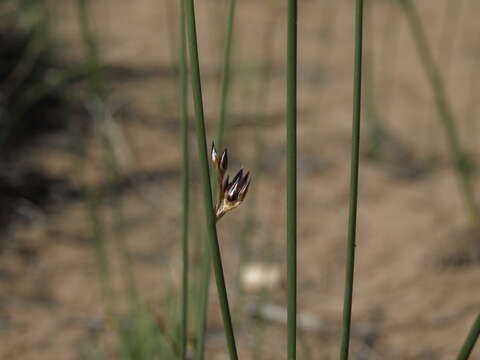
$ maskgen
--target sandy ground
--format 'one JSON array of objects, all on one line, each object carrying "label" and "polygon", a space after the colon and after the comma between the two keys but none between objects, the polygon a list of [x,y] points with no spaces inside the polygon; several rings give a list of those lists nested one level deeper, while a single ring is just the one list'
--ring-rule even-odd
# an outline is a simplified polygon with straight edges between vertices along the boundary
[{"label": "sandy ground", "polygon": [[[367,14],[366,48],[372,68],[369,92],[376,116],[387,134],[379,162],[362,157],[359,203],[357,254],[353,317],[352,359],[453,359],[480,306],[479,234],[470,230],[449,159],[447,143],[434,106],[432,94],[402,12],[387,1],[375,1]],[[116,136],[115,148],[124,176],[135,179],[122,189],[121,198],[136,281],[144,301],[157,308],[170,285],[178,286],[180,265],[179,124],[175,70],[176,4],[170,1],[139,0],[135,2],[105,0],[92,2],[91,10],[105,71]],[[299,311],[316,324],[316,329],[303,328],[299,345],[299,358],[330,359],[337,358],[342,305],[349,171],[353,37],[353,1],[322,1],[299,1],[299,112],[298,231]],[[230,291],[240,358],[253,359],[260,346],[261,359],[285,359],[286,329],[282,323],[255,321],[237,300],[235,284],[242,242],[248,244],[250,262],[266,262],[285,271],[285,162],[284,98],[285,90],[285,8],[274,1],[238,1],[233,62],[234,76],[226,140],[233,169],[241,164],[249,169],[260,159],[247,203],[219,224],[226,279]],[[90,359],[89,350],[98,344],[109,350],[108,359],[117,359],[106,325],[101,290],[95,261],[91,228],[84,201],[56,201],[45,210],[33,209],[28,221],[15,221],[3,235],[8,242],[0,258],[0,359]],[[452,48],[442,44],[445,0],[424,0],[417,5],[436,59],[444,74],[450,100],[458,120],[460,137],[474,160],[479,156],[479,123],[465,114],[479,52],[477,36],[480,26],[480,3],[464,0]],[[215,135],[225,7],[222,1],[197,1],[199,41],[209,139]],[[107,181],[99,136],[92,136],[83,176],[67,150],[69,139],[64,133],[42,138],[33,150],[20,154],[20,161],[33,164],[49,174],[67,179],[76,187],[84,181],[98,183]],[[71,1],[52,3],[55,36],[64,57],[77,61],[83,59],[76,8]],[[107,201],[100,208],[111,258],[116,292],[122,303],[123,274],[117,251],[118,236],[112,231],[112,205]],[[227,359],[213,286],[207,359]],[[192,246],[198,249],[201,216],[195,140],[192,126]],[[284,280],[260,297],[260,303],[286,307]],[[266,61],[273,62],[271,82],[265,85],[258,69]],[[242,303],[258,303],[259,295],[247,292]],[[255,214],[255,221],[247,233],[243,231],[248,214]],[[264,145],[261,155],[255,154],[256,135]],[[364,122],[363,150],[369,145]],[[480,191],[478,172],[475,176],[475,190]],[[471,357],[480,359],[480,348]]]}]

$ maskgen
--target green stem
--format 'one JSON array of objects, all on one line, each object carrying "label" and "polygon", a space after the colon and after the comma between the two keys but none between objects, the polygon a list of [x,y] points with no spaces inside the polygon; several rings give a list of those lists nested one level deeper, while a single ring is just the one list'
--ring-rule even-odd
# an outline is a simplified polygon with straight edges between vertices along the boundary
[{"label": "green stem", "polygon": [[[181,60],[177,58],[177,52],[176,41],[178,40],[178,43],[181,44],[180,33],[178,39],[175,37],[176,33],[175,12],[174,2],[170,1],[166,1],[164,10],[165,16],[164,21],[165,19],[165,25],[166,39],[168,43],[167,45],[170,51],[170,64],[173,70],[175,69],[175,65],[178,61],[179,66]],[[182,16],[180,9],[179,16]]]},{"label": "green stem", "polygon": [[209,160],[206,138],[202,95],[199,64],[195,18],[194,4],[194,0],[186,0],[186,18],[188,33],[188,40],[191,69],[192,89],[194,102],[198,148],[200,160],[204,198],[204,208],[206,220],[208,238],[209,238],[218,294],[224,325],[224,330],[230,359],[238,359],[233,329],[229,307],[221,257],[216,228],[216,221],[213,207],[212,190],[210,185]]},{"label": "green stem", "polygon": [[[238,245],[238,270],[236,279],[237,297],[236,306],[240,310],[244,303],[245,292],[241,284],[241,275],[247,261],[251,259],[252,251],[251,242],[254,237],[256,232],[259,204],[258,194],[260,194],[259,185],[263,174],[262,163],[264,162],[265,144],[262,133],[262,123],[266,120],[269,90],[272,76],[274,43],[273,39],[276,33],[277,16],[272,13],[266,23],[260,43],[263,50],[262,59],[258,67],[258,71],[254,72],[254,78],[259,80],[258,86],[254,91],[250,91],[251,97],[250,103],[254,105],[257,113],[253,138],[253,153],[251,173],[255,175],[256,188],[251,190],[248,207],[248,211],[242,226],[235,241]],[[265,248],[273,249],[272,244],[265,243]],[[259,341],[258,335],[256,340]]]},{"label": "green stem", "polygon": [[[84,193],[86,200],[86,209],[91,228],[94,246],[96,263],[99,275],[106,314],[109,322],[115,324],[116,322],[116,318],[114,294],[111,277],[111,271],[107,253],[103,230],[103,225],[100,220],[100,217],[98,213],[99,190],[92,186],[87,186]],[[80,157],[77,165],[81,166],[78,168],[83,168],[83,161]]]},{"label": "green stem", "polygon": [[383,40],[381,59],[380,63],[383,64],[383,72],[382,76],[384,84],[383,83],[382,98],[383,118],[387,121],[390,117],[393,100],[394,100],[395,82],[394,82],[396,71],[398,47],[398,42],[400,31],[400,18],[398,13],[395,8],[389,6],[389,11],[386,20],[387,20],[386,29],[383,34]]},{"label": "green stem", "polygon": [[[107,316],[114,319],[114,312],[113,307],[114,296],[110,272],[110,267],[106,247],[105,239],[103,235],[103,228],[98,211],[98,207],[99,195],[98,190],[91,189],[88,187],[86,192],[87,198],[87,209],[94,239],[97,264],[97,268],[100,276],[103,294],[106,302],[106,308]],[[78,11],[81,34],[83,43],[85,47],[85,52],[86,66],[88,70],[89,91],[93,97],[101,92],[101,82],[99,78],[96,43],[89,24],[88,17],[87,0],[78,0]],[[81,159],[80,165],[75,168],[83,170],[84,166],[85,148],[79,149],[79,159]]]},{"label": "green stem", "polygon": [[86,66],[89,73],[88,82],[89,80],[90,91],[92,95],[101,97],[104,91],[100,72],[100,68],[98,60],[98,53],[97,46],[94,35],[90,28],[89,17],[87,6],[87,0],[78,0],[78,5],[80,21],[80,29],[83,43],[85,47],[86,59]]},{"label": "green stem", "polygon": [[136,306],[138,302],[137,292],[133,272],[132,261],[128,244],[125,232],[125,219],[119,186],[121,175],[119,169],[119,165],[115,155],[113,141],[107,132],[107,128],[113,120],[109,118],[105,104],[105,88],[101,72],[96,39],[95,35],[90,26],[87,0],[78,0],[81,33],[86,55],[86,62],[89,73],[88,74],[90,100],[94,106],[94,124],[98,127],[104,147],[104,163],[110,174],[112,183],[115,184],[112,190],[112,210],[113,226],[116,238],[117,250],[123,262],[122,268],[126,291],[132,306]]},{"label": "green stem", "polygon": [[199,319],[197,333],[197,339],[196,360],[203,360],[205,356],[206,331],[207,325],[208,306],[209,298],[210,281],[211,271],[211,257],[209,249],[208,243],[205,243],[203,254],[204,263],[202,267],[201,284],[201,289],[199,307]]},{"label": "green stem", "polygon": [[443,80],[430,50],[424,29],[417,11],[414,4],[411,0],[399,0],[401,5],[405,12],[422,64],[430,82],[434,96],[440,121],[445,131],[450,149],[451,157],[455,167],[458,183],[463,194],[463,198],[467,212],[473,224],[477,224],[480,216],[480,212],[475,200],[472,183],[470,165],[462,148],[457,131],[453,111],[447,98]]},{"label": "green stem", "polygon": [[365,18],[366,22],[365,31],[367,42],[364,53],[364,75],[365,73],[364,89],[365,95],[364,99],[365,115],[365,123],[368,142],[367,143],[367,157],[373,161],[378,161],[381,157],[384,131],[379,119],[376,100],[376,80],[374,72],[375,65],[374,61],[375,57],[374,49],[375,43],[373,27],[374,27],[373,18],[373,3],[367,3],[365,11]]},{"label": "green stem", "polygon": [[297,0],[288,0],[287,27],[287,92],[286,96],[287,108],[286,140],[287,146],[286,152],[287,168],[287,226],[286,230],[287,234],[287,294],[288,298],[287,311],[287,321],[288,335],[287,340],[288,356],[288,360],[296,360],[297,304],[297,193],[297,146],[296,142],[297,112]]},{"label": "green stem", "polygon": [[341,335],[341,339],[340,360],[347,360],[349,356],[350,333],[353,290],[354,270],[356,231],[358,188],[359,158],[360,123],[361,113],[362,53],[363,31],[363,0],[356,0],[355,28],[355,44],[354,63],[353,108],[352,135],[351,162],[350,196],[348,234],[346,250],[346,264],[345,283],[343,313],[343,319]]},{"label": "green stem", "polygon": [[228,97],[230,86],[230,67],[231,61],[230,61],[232,49],[233,27],[235,10],[236,0],[229,0],[229,6],[225,39],[224,46],[224,51],[223,68],[221,80],[221,94],[219,116],[219,120],[217,129],[216,144],[220,150],[222,147],[225,129],[225,123]]},{"label": "green stem", "polygon": [[[219,118],[216,137],[216,145],[218,149],[222,149],[224,138],[228,99],[230,86],[230,70],[233,32],[233,28],[236,0],[229,0],[229,5],[226,30],[224,45],[223,67],[221,79],[220,105],[219,110]],[[210,253],[207,248],[205,251],[205,256],[202,273],[202,291],[200,301],[200,315],[197,339],[197,347],[196,360],[203,360],[205,353],[206,332],[208,312],[209,293],[211,270],[211,262]],[[211,185],[215,188],[215,184]]]},{"label": "green stem", "polygon": [[187,78],[186,69],[186,45],[184,0],[179,0],[179,6],[179,78],[180,116],[181,128],[180,132],[182,157],[181,182],[182,204],[181,222],[182,256],[182,300],[180,346],[180,359],[185,360],[187,355],[186,350],[187,345],[188,319],[188,292],[189,286],[188,282],[189,260],[188,227],[189,229],[189,149],[188,126]]},{"label": "green stem", "polygon": [[478,314],[473,325],[469,332],[461,349],[460,352],[457,357],[457,360],[466,360],[469,358],[478,339],[480,334],[480,314]]}]

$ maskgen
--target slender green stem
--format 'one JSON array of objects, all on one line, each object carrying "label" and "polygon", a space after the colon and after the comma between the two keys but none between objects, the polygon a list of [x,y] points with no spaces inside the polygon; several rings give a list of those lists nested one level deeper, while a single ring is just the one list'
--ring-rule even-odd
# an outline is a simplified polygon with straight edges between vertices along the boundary
[{"label": "slender green stem", "polygon": [[[241,309],[244,304],[245,293],[241,283],[242,270],[249,259],[251,259],[252,251],[251,242],[255,236],[258,216],[258,210],[260,203],[258,194],[260,194],[259,186],[263,173],[262,163],[264,163],[265,143],[262,131],[262,124],[265,120],[267,111],[269,88],[271,84],[273,65],[274,35],[275,37],[278,21],[275,13],[271,13],[268,19],[265,23],[262,37],[259,43],[263,53],[258,69],[253,75],[253,79],[258,79],[258,86],[254,89],[250,89],[248,102],[251,103],[256,110],[256,118],[255,127],[253,135],[253,152],[251,173],[255,175],[255,189],[251,189],[249,201],[246,216],[241,229],[235,241],[238,245],[238,270],[236,280],[236,286],[237,290],[236,303],[237,308]],[[255,341],[261,341],[260,328]],[[266,242],[264,248],[273,249],[272,245]],[[243,77],[247,79],[251,77]]]},{"label": "slender green stem", "polygon": [[[338,23],[341,21],[338,16],[341,12],[342,3],[338,1],[333,1],[327,0],[323,1],[324,5],[321,10],[321,17],[320,22],[322,25],[322,37],[324,37],[322,49],[319,53],[321,56],[321,65],[325,71],[329,71],[333,67],[335,58],[335,46],[338,36],[337,28],[339,27]],[[327,98],[326,96],[323,96],[318,99],[318,108],[322,108]]]},{"label": "slender green stem", "polygon": [[[236,0],[229,0],[229,5],[226,30],[224,45],[223,70],[222,70],[220,99],[219,116],[216,138],[215,140],[217,148],[221,149],[223,145],[227,111],[228,97],[230,86],[230,70],[234,20]],[[203,360],[205,355],[206,329],[207,323],[211,267],[211,262],[210,253],[207,246],[205,251],[205,255],[202,273],[202,291],[200,299],[200,316],[197,337],[197,345],[196,360]],[[211,186],[215,187],[215,183]]]},{"label": "slender green stem", "polygon": [[355,28],[354,74],[353,95],[353,110],[352,133],[351,165],[349,219],[348,226],[348,234],[346,250],[346,265],[344,297],[343,314],[343,319],[341,337],[340,360],[347,360],[349,356],[350,330],[351,322],[354,270],[355,250],[358,189],[359,157],[360,124],[361,112],[362,68],[363,19],[363,0],[356,0]]},{"label": "slender green stem", "polygon": [[[94,240],[97,265],[101,281],[102,290],[106,303],[106,312],[111,321],[115,321],[114,306],[114,295],[110,273],[110,266],[107,253],[103,229],[103,225],[98,214],[98,204],[100,195],[97,189],[87,187],[85,193],[87,197],[87,206],[88,214],[91,225]],[[99,68],[98,64],[96,43],[88,20],[87,0],[78,0],[78,11],[80,27],[83,43],[85,47],[85,52],[86,66],[88,69],[89,90],[92,97],[96,96],[102,92],[101,81],[99,75]],[[83,145],[78,147],[78,156],[79,162],[75,167],[79,172],[84,169],[85,162],[84,161],[86,151]]]},{"label": "slender green stem", "polygon": [[125,218],[122,204],[120,191],[118,187],[121,175],[119,171],[119,166],[115,154],[111,137],[107,133],[107,127],[110,126],[109,116],[105,104],[105,86],[102,78],[96,38],[90,26],[87,0],[78,0],[80,27],[86,55],[86,65],[88,69],[89,93],[90,99],[94,109],[94,124],[98,127],[104,147],[104,163],[109,172],[113,183],[112,196],[113,200],[112,207],[113,228],[114,228],[118,252],[123,262],[122,270],[123,274],[122,278],[125,282],[125,287],[132,306],[136,306],[138,302],[137,293],[134,276],[132,269],[132,262],[127,239],[125,235]]},{"label": "slender green stem", "polygon": [[389,120],[393,101],[395,98],[394,94],[395,88],[395,84],[394,80],[397,66],[398,41],[400,32],[400,17],[396,9],[391,6],[389,8],[388,16],[385,18],[387,22],[386,29],[383,34],[383,40],[381,59],[380,63],[383,64],[383,75],[382,73],[383,83],[382,97],[383,119]]},{"label": "slender green stem", "polygon": [[[102,292],[105,302],[105,310],[108,318],[115,329],[117,320],[116,315],[114,291],[111,278],[109,261],[107,251],[102,222],[98,211],[100,194],[98,188],[87,186],[85,192],[87,200],[87,210],[94,240],[96,260],[102,288]],[[94,35],[90,28],[89,18],[87,4],[87,0],[78,0],[78,11],[80,27],[82,39],[85,49],[85,59],[88,76],[89,93],[92,98],[100,96],[103,92],[102,83],[100,77],[96,43]],[[85,165],[85,144],[82,144],[77,147],[78,162],[74,168],[81,174]]]},{"label": "slender green stem", "polygon": [[[167,46],[170,51],[170,64],[173,70],[175,69],[175,65],[178,61],[178,65],[181,60],[176,56],[181,55],[177,51],[176,43],[180,44],[181,38],[180,40],[181,34],[178,34],[178,38],[176,38],[176,31],[175,12],[175,6],[174,2],[170,1],[166,1],[164,11],[165,16],[164,21],[165,25],[166,39],[168,43]],[[178,15],[181,16],[181,11]]]},{"label": "slender green stem", "polygon": [[179,0],[179,80],[180,116],[181,128],[180,132],[182,157],[181,180],[182,204],[181,224],[182,254],[182,288],[181,321],[180,346],[180,359],[185,360],[187,355],[186,350],[187,345],[188,317],[188,295],[189,283],[188,279],[189,265],[189,247],[188,240],[189,218],[189,148],[188,125],[187,79],[186,66],[186,44],[184,0]]},{"label": "slender green stem", "polygon": [[375,83],[373,65],[372,63],[368,61],[369,56],[365,56],[365,90],[364,88],[365,96],[365,123],[368,140],[367,147],[367,157],[373,161],[377,161],[381,159],[384,136],[384,130],[379,120],[378,113],[376,106],[376,102]]},{"label": "slender green stem", "polygon": [[460,351],[457,357],[457,360],[467,360],[470,356],[477,341],[480,335],[480,314],[478,314],[470,330]]},{"label": "slender green stem", "polygon": [[414,3],[410,0],[399,0],[407,18],[422,64],[430,82],[434,95],[439,118],[445,131],[450,149],[451,157],[455,167],[458,183],[463,195],[463,198],[467,212],[473,224],[477,224],[480,217],[480,211],[475,201],[474,193],[472,183],[470,165],[462,148],[456,126],[453,111],[447,97],[443,80],[430,50],[424,29]]},{"label": "slender green stem", "polygon": [[203,360],[205,356],[206,331],[207,323],[208,308],[209,298],[210,281],[211,273],[211,257],[209,248],[209,244],[205,242],[204,250],[203,255],[204,262],[202,267],[201,284],[201,290],[199,304],[199,319],[197,333],[197,346],[195,360]]},{"label": "slender green stem", "polygon": [[90,92],[96,96],[102,96],[104,91],[102,84],[100,69],[98,59],[98,50],[94,35],[90,28],[89,17],[87,6],[87,0],[78,0],[80,23],[81,36],[85,47],[86,57],[86,67],[88,68],[89,74],[88,80],[90,88]]},{"label": "slender green stem", "polygon": [[373,9],[374,3],[367,3],[365,10],[365,18],[366,22],[365,29],[365,35],[367,43],[365,47],[364,56],[364,75],[365,79],[364,84],[364,90],[365,124],[368,141],[367,146],[367,155],[370,160],[376,161],[380,160],[382,150],[384,131],[379,119],[376,100],[377,96],[376,91],[376,80],[374,72],[375,66],[375,41],[373,29],[374,25],[373,21],[374,17]]},{"label": "slender green stem", "polygon": [[[110,264],[108,258],[103,229],[103,225],[98,214],[98,208],[99,196],[98,189],[92,186],[89,186],[85,188],[84,194],[86,198],[86,209],[91,228],[94,245],[96,264],[98,271],[101,284],[101,289],[103,298],[105,305],[105,311],[109,322],[114,323],[116,322],[115,302],[114,293],[112,285]],[[80,169],[83,168],[83,161],[80,157],[78,164]]]},{"label": "slender green stem", "polygon": [[199,64],[195,18],[194,0],[186,0],[186,18],[188,33],[188,40],[191,69],[192,89],[194,102],[198,148],[200,160],[204,198],[204,208],[206,220],[208,238],[209,238],[218,294],[224,325],[224,330],[230,359],[238,359],[233,329],[229,307],[221,257],[216,228],[216,221],[213,207],[212,190],[210,184],[208,153],[206,138],[202,95]]},{"label": "slender green stem", "polygon": [[[274,41],[278,23],[277,14],[273,11],[265,23],[262,39],[260,43],[263,50],[262,60],[258,69],[254,76],[259,82],[255,91],[251,91],[251,103],[255,105],[257,116],[253,138],[254,153],[253,160],[252,174],[255,174],[256,188],[251,190],[248,211],[244,222],[242,228],[236,241],[239,245],[239,271],[236,278],[238,292],[237,299],[237,308],[241,309],[245,302],[245,292],[241,283],[241,275],[247,261],[251,259],[252,251],[251,241],[254,241],[257,226],[256,222],[258,218],[260,203],[259,195],[261,192],[258,187],[261,179],[264,175],[262,165],[264,161],[265,145],[262,129],[267,113],[269,89],[271,85],[273,65]],[[266,333],[266,324],[258,318],[254,323],[249,325],[254,329],[254,343],[252,346],[252,360],[258,360],[263,358],[264,345]],[[266,241],[263,246],[268,257],[273,248],[271,241]],[[268,291],[263,290],[260,294],[258,300],[260,303],[266,301]]]},{"label": "slender green stem", "polygon": [[229,0],[229,5],[227,23],[224,45],[224,51],[223,68],[221,82],[221,94],[219,114],[219,120],[217,130],[216,142],[218,147],[221,149],[222,147],[225,129],[227,106],[230,84],[230,67],[231,61],[230,61],[232,49],[233,27],[235,10],[236,0]]},{"label": "slender green stem", "polygon": [[287,108],[286,140],[287,144],[286,154],[287,166],[287,226],[286,230],[287,234],[287,294],[288,298],[287,311],[287,320],[288,336],[287,340],[288,354],[288,360],[296,360],[297,306],[297,227],[297,158],[296,130],[297,122],[297,0],[288,0],[287,29],[287,92],[286,96]]}]

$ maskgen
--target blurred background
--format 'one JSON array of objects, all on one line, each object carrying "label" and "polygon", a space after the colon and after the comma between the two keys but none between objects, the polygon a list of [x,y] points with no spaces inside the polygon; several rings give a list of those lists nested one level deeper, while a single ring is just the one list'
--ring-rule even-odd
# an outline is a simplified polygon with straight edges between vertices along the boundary
[{"label": "blurred background", "polygon": [[[178,77],[178,2],[173,0],[91,1],[2,0],[0,8],[0,359],[174,359],[181,279],[180,214],[181,206]],[[480,307],[480,232],[457,175],[469,177],[471,192],[480,192],[479,164],[480,2],[473,0],[367,0],[365,9],[364,82],[357,254],[353,317],[352,359],[453,359]],[[242,166],[252,171],[253,179],[246,203],[220,221],[218,228],[240,359],[285,359],[286,338],[285,241],[285,88],[286,1],[243,1],[236,5],[232,46],[231,81],[224,140],[232,170]],[[335,359],[338,353],[343,288],[349,176],[353,69],[353,0],[305,0],[299,2],[298,177],[299,357],[303,359]],[[216,136],[227,11],[227,0],[196,1],[197,20],[208,142]],[[189,354],[194,355],[202,279],[204,219],[193,115],[190,105],[190,248],[191,268]],[[227,359],[215,287],[211,284],[205,359]],[[464,162],[456,167],[450,124],[454,125]],[[471,358],[480,358],[478,348]]]}]

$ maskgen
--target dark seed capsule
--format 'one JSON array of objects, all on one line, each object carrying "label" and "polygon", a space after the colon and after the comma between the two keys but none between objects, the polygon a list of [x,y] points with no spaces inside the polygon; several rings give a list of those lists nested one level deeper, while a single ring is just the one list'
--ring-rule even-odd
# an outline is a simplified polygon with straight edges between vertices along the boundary
[{"label": "dark seed capsule", "polygon": [[234,177],[232,181],[232,185],[234,183],[237,183],[243,176],[243,169],[240,169]]},{"label": "dark seed capsule", "polygon": [[227,170],[228,166],[228,160],[227,149],[225,149],[222,154],[220,160],[220,168],[225,172]]},{"label": "dark seed capsule", "polygon": [[227,192],[227,196],[226,196],[228,201],[230,202],[234,202],[238,199],[239,191],[238,193],[238,188],[237,184],[234,184],[231,189]]}]

